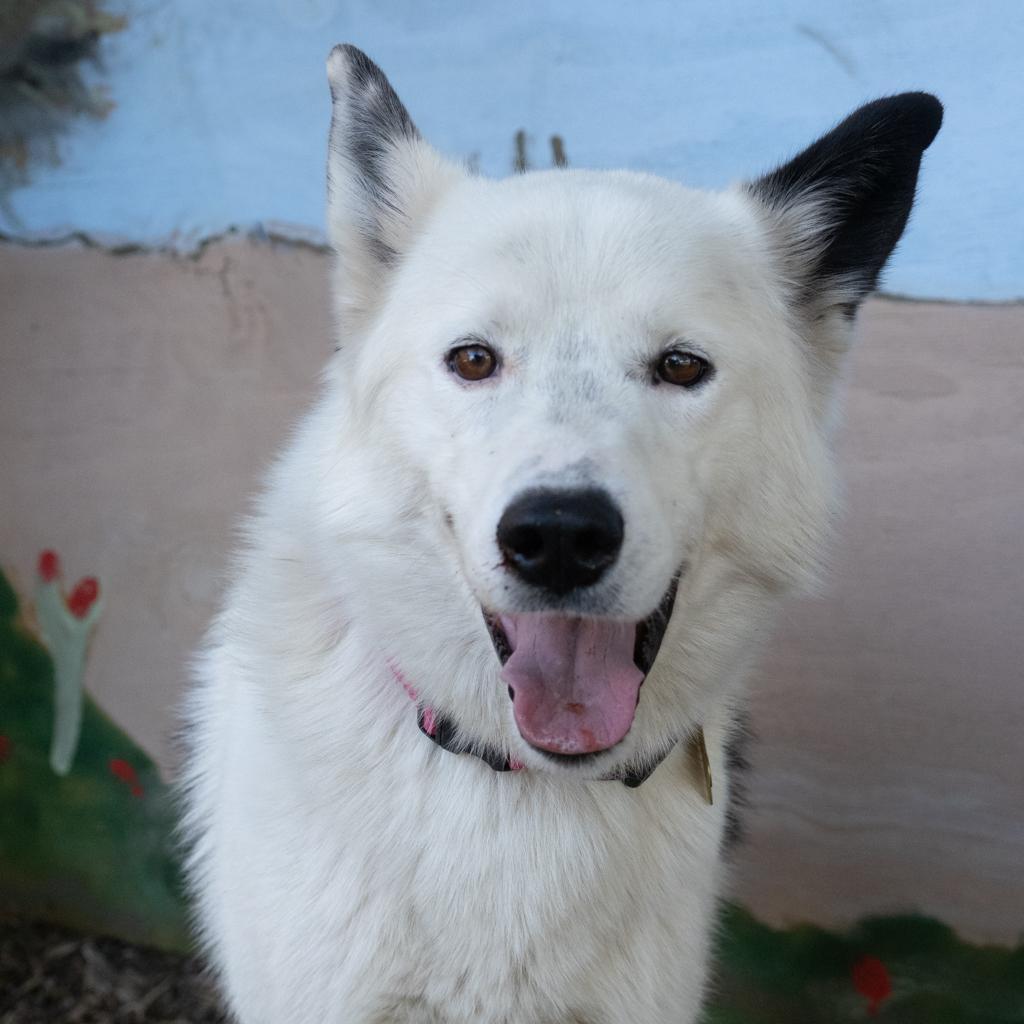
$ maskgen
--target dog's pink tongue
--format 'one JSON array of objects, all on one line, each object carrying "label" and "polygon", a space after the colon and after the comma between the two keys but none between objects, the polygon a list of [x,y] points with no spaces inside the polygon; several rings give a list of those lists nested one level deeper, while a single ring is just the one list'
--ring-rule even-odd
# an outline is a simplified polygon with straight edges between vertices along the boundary
[{"label": "dog's pink tongue", "polygon": [[604,750],[619,742],[627,734],[633,721],[643,675],[633,662],[636,626],[630,624],[528,614],[500,618],[513,650],[501,673],[503,681],[512,689],[514,714],[521,735],[535,747],[562,754],[582,754]]}]

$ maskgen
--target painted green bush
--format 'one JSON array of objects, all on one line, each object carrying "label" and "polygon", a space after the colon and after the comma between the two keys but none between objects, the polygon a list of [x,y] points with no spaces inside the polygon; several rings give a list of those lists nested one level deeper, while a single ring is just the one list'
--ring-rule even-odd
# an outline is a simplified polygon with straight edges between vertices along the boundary
[{"label": "painted green bush", "polygon": [[974,946],[959,940],[950,928],[932,919],[912,915],[867,919],[843,937],[808,925],[780,932],[763,925],[739,907],[726,907],[721,921],[716,987],[703,1024],[834,1024],[870,1020],[885,1024],[1024,1024],[1024,944],[1014,949]]},{"label": "painted green bush", "polygon": [[149,757],[88,698],[83,703],[78,745],[71,768],[64,777],[53,772],[50,762],[54,717],[54,665],[48,651],[22,622],[17,596],[7,579],[0,573],[0,822],[0,901],[6,906],[39,917],[167,948],[185,948],[188,943],[182,887],[173,842],[174,811],[171,796]]}]

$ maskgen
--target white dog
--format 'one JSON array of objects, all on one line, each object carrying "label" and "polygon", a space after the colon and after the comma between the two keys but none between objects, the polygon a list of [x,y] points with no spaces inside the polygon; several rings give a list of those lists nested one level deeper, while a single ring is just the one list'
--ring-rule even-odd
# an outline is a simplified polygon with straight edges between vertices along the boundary
[{"label": "white dog", "polygon": [[268,477],[222,611],[211,630],[189,714],[192,755],[187,787],[190,870],[202,932],[234,1013],[243,1024],[688,1024],[699,1015],[722,871],[721,849],[731,778],[724,758],[755,649],[781,597],[813,581],[834,502],[828,438],[835,384],[859,303],[873,287],[909,216],[921,157],[940,127],[941,104],[916,92],[869,103],[778,171],[720,194],[698,193],[648,175],[557,170],[494,181],[472,176],[427,146],[381,71],[356,48],[340,46],[328,58],[333,110],[329,152],[329,207],[339,339],[320,397]]}]

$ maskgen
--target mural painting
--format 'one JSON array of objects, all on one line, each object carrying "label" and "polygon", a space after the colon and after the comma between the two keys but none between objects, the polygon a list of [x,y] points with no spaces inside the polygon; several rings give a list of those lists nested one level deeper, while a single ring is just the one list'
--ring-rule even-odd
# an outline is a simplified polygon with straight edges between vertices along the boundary
[{"label": "mural painting", "polygon": [[0,900],[6,909],[167,948],[187,948],[187,927],[174,844],[174,813],[171,795],[149,756],[100,709],[81,687],[88,643],[102,610],[99,581],[88,577],[67,590],[61,581],[58,557],[49,551],[40,555],[34,617],[30,617],[7,577],[0,573],[0,823]]}]

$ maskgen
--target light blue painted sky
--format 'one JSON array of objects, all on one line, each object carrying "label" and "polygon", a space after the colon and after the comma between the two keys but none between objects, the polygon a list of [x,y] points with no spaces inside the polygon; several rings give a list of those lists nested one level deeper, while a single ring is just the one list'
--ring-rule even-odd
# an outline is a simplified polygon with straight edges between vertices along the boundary
[{"label": "light blue painted sky", "polygon": [[129,28],[106,46],[106,76],[116,108],[105,122],[80,122],[62,144],[62,164],[34,171],[32,184],[10,195],[0,231],[22,237],[57,236],[75,230],[111,240],[189,247],[210,234],[259,224],[319,238],[323,214],[323,166],[329,107],[323,62],[332,43],[349,40],[367,51],[388,73],[426,137],[452,156],[476,156],[484,174],[508,173],[516,129],[529,132],[536,161],[547,164],[547,136],[559,132],[574,166],[645,169],[697,186],[715,187],[760,171],[800,148],[862,101],[899,90],[923,88],[937,93],[946,105],[945,127],[926,157],[919,206],[885,281],[885,291],[922,297],[999,300],[1024,297],[1024,1],[994,0],[973,5],[947,0],[652,0],[630,4],[608,0],[515,0],[110,0],[129,16]]}]

